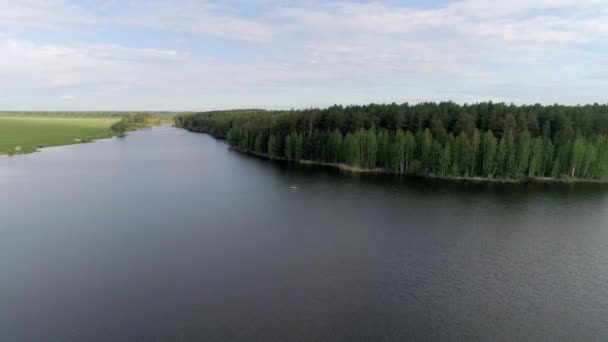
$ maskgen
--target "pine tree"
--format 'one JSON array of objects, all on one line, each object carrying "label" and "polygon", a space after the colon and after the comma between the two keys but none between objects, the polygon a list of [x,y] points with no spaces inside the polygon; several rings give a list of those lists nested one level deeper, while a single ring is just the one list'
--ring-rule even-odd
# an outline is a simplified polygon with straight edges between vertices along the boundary
[{"label": "pine tree", "polygon": [[290,134],[286,136],[285,141],[285,149],[284,154],[287,159],[291,161],[295,159],[295,146],[293,134],[290,133]]},{"label": "pine tree", "polygon": [[543,139],[540,137],[536,137],[538,138],[533,139],[532,144],[530,155],[528,170],[528,177],[537,177],[542,170],[543,158]]},{"label": "pine tree", "polygon": [[480,164],[479,159],[480,154],[481,136],[479,131],[476,127],[473,131],[471,138],[471,151],[470,164],[471,162],[469,174],[473,176],[477,175],[479,167],[477,166]]},{"label": "pine tree", "polygon": [[271,158],[276,157],[280,157],[280,149],[279,144],[275,135],[270,135],[268,142],[268,153]]},{"label": "pine tree", "polygon": [[555,149],[552,143],[550,138],[547,136],[543,136],[543,159],[542,163],[541,176],[550,176],[552,171],[554,152]]},{"label": "pine tree", "polygon": [[503,136],[500,140],[497,148],[495,165],[492,173],[496,172],[503,177],[508,177],[508,173],[507,164],[508,160],[507,145],[507,137]]},{"label": "pine tree", "polygon": [[341,163],[341,159],[342,139],[343,141],[342,133],[338,130],[334,130],[330,135],[327,141],[326,148],[326,153],[327,161],[331,163]]},{"label": "pine tree", "polygon": [[293,151],[293,155],[292,156],[293,160],[298,161],[302,160],[304,152],[304,139],[303,134],[299,133],[295,134],[292,138]]},{"label": "pine tree", "polygon": [[450,171],[451,166],[452,162],[452,147],[451,149],[452,144],[451,139],[448,138],[443,148],[442,159],[441,158],[440,169],[440,174],[443,176],[447,176]]},{"label": "pine tree", "polygon": [[583,164],[585,154],[586,144],[585,138],[579,133],[578,133],[572,145],[570,157],[570,177],[576,177]]},{"label": "pine tree", "polygon": [[483,176],[488,177],[492,177],[494,171],[494,167],[497,150],[497,141],[492,132],[489,130],[485,132],[482,138],[482,172]]},{"label": "pine tree", "polygon": [[517,167],[516,178],[520,178],[525,174],[528,169],[530,159],[531,145],[531,135],[527,130],[520,134],[517,144]]},{"label": "pine tree", "polygon": [[343,145],[342,154],[344,163],[355,166],[360,166],[360,152],[359,143],[357,139],[356,135],[352,134],[353,133],[348,133],[343,141]]},{"label": "pine tree", "polygon": [[395,134],[391,140],[390,147],[390,155],[389,159],[390,169],[395,172],[402,173],[406,172],[405,159],[405,150],[406,142],[405,135],[401,129],[398,129]]},{"label": "pine tree", "polygon": [[506,155],[505,172],[505,176],[508,178],[517,179],[517,151],[513,136],[511,133],[507,133],[506,138]]},{"label": "pine tree", "polygon": [[416,147],[416,141],[414,136],[409,130],[405,132],[403,139],[404,163],[404,167],[402,172],[406,173],[413,172],[413,164],[415,155]]},{"label": "pine tree", "polygon": [[585,178],[597,178],[597,174],[595,171],[596,164],[598,156],[598,150],[593,141],[588,141],[584,156],[582,165],[581,176]]}]

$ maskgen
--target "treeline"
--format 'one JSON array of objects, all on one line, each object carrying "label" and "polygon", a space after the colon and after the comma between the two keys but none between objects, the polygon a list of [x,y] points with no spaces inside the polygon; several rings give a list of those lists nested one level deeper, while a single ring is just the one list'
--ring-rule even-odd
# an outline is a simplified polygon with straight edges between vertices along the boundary
[{"label": "treeline", "polygon": [[110,129],[119,136],[124,136],[125,132],[151,126],[159,123],[159,119],[155,117],[149,113],[137,113],[123,118],[119,121],[113,124]]},{"label": "treeline", "polygon": [[371,105],[285,111],[244,110],[240,111],[209,112],[175,116],[176,126],[226,139],[233,146],[242,150],[295,161],[306,160],[337,164],[342,163],[366,169],[380,168],[396,173],[458,177],[478,177],[516,180],[541,177],[608,180],[608,105],[566,106],[520,106],[490,103],[467,105],[445,102],[439,103]]}]

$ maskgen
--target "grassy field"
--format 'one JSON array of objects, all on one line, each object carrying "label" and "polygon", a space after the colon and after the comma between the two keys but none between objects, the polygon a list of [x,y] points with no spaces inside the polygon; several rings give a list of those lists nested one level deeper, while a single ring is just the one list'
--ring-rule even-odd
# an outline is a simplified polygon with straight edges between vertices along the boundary
[{"label": "grassy field", "polygon": [[64,112],[60,112],[54,111],[50,112],[38,111],[0,111],[0,117],[37,117],[60,118],[115,118],[119,119],[141,113],[149,114],[156,118],[157,118],[164,122],[172,122],[175,115],[182,114],[188,114],[193,112],[163,112],[141,111],[126,111],[102,112],[98,111]]},{"label": "grassy field", "polygon": [[6,116],[0,115],[0,154],[27,153],[36,151],[40,147],[45,147],[63,145],[76,144],[85,141],[110,137],[113,135],[109,128],[115,122],[119,121],[120,117],[104,117],[84,118],[80,117],[24,116]]}]

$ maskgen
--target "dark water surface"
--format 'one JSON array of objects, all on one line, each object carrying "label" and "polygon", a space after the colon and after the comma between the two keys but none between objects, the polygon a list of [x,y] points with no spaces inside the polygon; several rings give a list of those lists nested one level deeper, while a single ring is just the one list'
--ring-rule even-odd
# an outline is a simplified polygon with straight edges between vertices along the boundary
[{"label": "dark water surface", "polygon": [[375,176],[346,175],[332,169],[275,163],[239,154],[213,138],[164,126],[134,133],[128,137],[75,146],[51,148],[32,155],[0,158],[0,341],[500,341],[591,341],[608,339],[608,188],[595,185],[551,186],[472,185]]}]

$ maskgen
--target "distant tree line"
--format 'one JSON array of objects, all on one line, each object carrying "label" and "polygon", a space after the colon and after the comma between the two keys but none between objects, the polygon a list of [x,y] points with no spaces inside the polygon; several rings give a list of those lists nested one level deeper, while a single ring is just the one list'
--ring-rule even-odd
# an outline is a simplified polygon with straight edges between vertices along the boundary
[{"label": "distant tree line", "polygon": [[145,127],[151,126],[157,123],[159,120],[149,113],[137,113],[123,118],[119,121],[113,124],[110,128],[113,132],[119,136],[124,136],[126,131],[134,130]]},{"label": "distant tree line", "polygon": [[450,102],[437,103],[368,105],[285,111],[241,110],[177,115],[175,119],[176,126],[226,139],[233,146],[241,150],[294,161],[309,160],[327,163],[342,163],[363,168],[381,168],[395,173],[457,177],[478,177],[516,180],[541,177],[608,180],[608,105],[562,106],[523,105],[518,106],[501,103],[481,103],[470,105],[461,105]]}]

